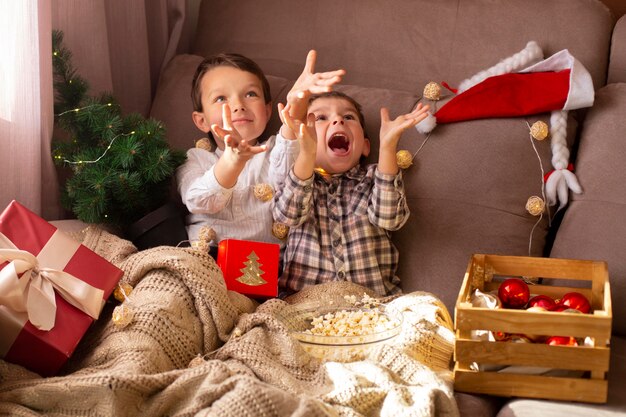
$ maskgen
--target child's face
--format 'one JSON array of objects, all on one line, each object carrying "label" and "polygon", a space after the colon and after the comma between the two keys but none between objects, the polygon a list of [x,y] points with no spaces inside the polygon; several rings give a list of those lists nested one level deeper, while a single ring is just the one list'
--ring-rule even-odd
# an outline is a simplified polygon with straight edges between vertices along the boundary
[{"label": "child's face", "polygon": [[347,172],[358,164],[361,157],[369,155],[370,147],[370,142],[364,135],[363,129],[359,121],[358,113],[354,106],[347,100],[336,97],[325,97],[314,100],[311,104],[308,111],[315,115],[315,126],[317,138],[316,166],[331,174],[335,174]]},{"label": "child's face", "polygon": [[[263,133],[271,114],[271,103],[265,103],[261,80],[252,73],[228,66],[218,66],[206,72],[201,81],[202,112],[194,112],[193,117],[196,124],[202,131],[209,132],[211,124],[216,124],[223,128],[222,107],[226,102],[230,108],[233,128],[240,134],[241,138],[254,145],[258,137]],[[217,144],[220,149],[224,150],[224,142],[216,137]]]}]

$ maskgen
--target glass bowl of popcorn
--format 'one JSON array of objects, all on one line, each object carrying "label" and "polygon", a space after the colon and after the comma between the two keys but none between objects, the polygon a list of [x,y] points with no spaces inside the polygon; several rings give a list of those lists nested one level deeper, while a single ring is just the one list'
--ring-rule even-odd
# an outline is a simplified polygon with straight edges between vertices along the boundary
[{"label": "glass bowl of popcorn", "polygon": [[384,344],[391,344],[401,331],[402,323],[402,315],[371,298],[366,296],[361,300],[356,301],[354,296],[339,300],[327,300],[323,302],[304,303],[291,306],[283,311],[278,317],[286,326],[292,335],[309,354],[324,361],[346,362],[357,361],[365,359],[371,351]]}]

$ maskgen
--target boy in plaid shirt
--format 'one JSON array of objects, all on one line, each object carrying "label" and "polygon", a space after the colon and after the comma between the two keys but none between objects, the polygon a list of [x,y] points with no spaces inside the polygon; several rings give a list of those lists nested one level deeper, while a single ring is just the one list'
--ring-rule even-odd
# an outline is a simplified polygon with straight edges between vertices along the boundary
[{"label": "boy in plaid shirt", "polygon": [[389,232],[401,228],[408,218],[409,212],[405,197],[401,172],[397,166],[396,151],[401,134],[425,118],[428,107],[420,104],[411,112],[391,120],[387,109],[381,108],[380,151],[378,164],[362,167],[359,161],[370,153],[370,143],[364,133],[364,120],[360,105],[351,97],[336,91],[314,95],[309,100],[308,115],[304,123],[294,107],[288,107],[280,112],[283,122],[299,140],[300,151],[282,189],[277,192],[273,212],[275,220],[290,227],[284,261],[284,270],[279,281],[283,293],[296,292],[307,286],[335,280],[350,281],[367,287],[382,295],[400,293],[399,278],[395,275],[399,253],[390,239]]}]

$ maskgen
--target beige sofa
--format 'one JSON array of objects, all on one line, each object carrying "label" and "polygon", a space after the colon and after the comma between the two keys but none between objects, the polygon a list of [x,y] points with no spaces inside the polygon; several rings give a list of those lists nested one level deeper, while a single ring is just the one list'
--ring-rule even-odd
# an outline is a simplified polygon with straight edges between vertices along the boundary
[{"label": "beige sofa", "polygon": [[[275,102],[283,101],[291,84],[300,72],[308,49],[318,50],[318,70],[342,67],[348,71],[341,88],[363,104],[370,139],[377,140],[379,106],[388,106],[393,114],[408,111],[421,97],[424,86],[430,81],[446,81],[452,86],[524,48],[528,41],[536,41],[547,56],[566,48],[590,71],[597,97],[591,109],[569,113],[568,144],[584,194],[570,196],[569,206],[548,221],[547,215],[539,222],[524,209],[528,196],[541,195],[541,171],[538,154],[546,171],[552,169],[550,141],[536,142],[537,156],[529,139],[527,122],[550,119],[548,114],[517,118],[479,120],[438,126],[428,138],[414,130],[404,136],[399,147],[414,153],[424,144],[404,178],[412,218],[393,238],[401,253],[400,275],[405,291],[422,290],[437,294],[452,312],[467,263],[472,253],[543,256],[607,260],[612,288],[614,318],[608,404],[597,406],[579,403],[500,398],[457,393],[460,412],[467,416],[606,415],[626,414],[626,303],[620,302],[626,295],[626,228],[623,218],[626,214],[626,117],[626,59],[626,19],[615,22],[608,9],[598,0],[360,0],[276,1],[206,0],[201,3],[195,39],[190,53],[174,57],[162,74],[150,115],[165,122],[172,145],[187,150],[202,134],[191,124],[189,90],[194,69],[204,55],[224,51],[243,53],[258,62],[269,77]],[[279,123],[275,114],[267,133],[276,132]]]}]

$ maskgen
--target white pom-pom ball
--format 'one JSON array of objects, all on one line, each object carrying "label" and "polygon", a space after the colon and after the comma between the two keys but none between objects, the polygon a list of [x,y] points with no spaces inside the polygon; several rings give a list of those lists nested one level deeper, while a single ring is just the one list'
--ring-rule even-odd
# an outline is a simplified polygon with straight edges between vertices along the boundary
[{"label": "white pom-pom ball", "polygon": [[436,126],[437,125],[435,116],[432,113],[428,112],[428,114],[426,118],[421,121],[415,126],[419,133],[425,134],[431,132]]}]

